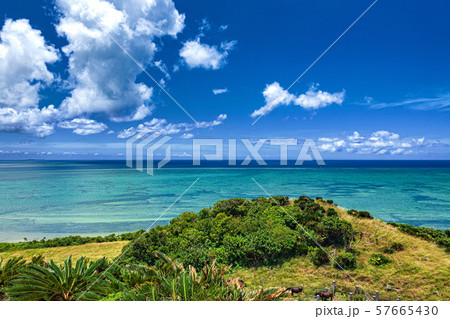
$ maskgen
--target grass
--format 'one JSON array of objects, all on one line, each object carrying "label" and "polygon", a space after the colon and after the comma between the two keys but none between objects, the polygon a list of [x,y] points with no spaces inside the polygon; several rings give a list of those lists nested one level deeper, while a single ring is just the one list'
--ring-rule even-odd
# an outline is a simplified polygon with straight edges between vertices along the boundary
[{"label": "grass", "polygon": [[[278,287],[303,286],[304,292],[292,297],[286,293],[284,299],[289,300],[315,300],[314,293],[327,288],[331,291],[333,279],[336,283],[336,289],[335,300],[348,300],[350,292],[354,292],[356,283],[359,285],[361,293],[364,289],[370,296],[375,295],[375,291],[379,291],[381,300],[397,300],[398,296],[403,300],[450,300],[450,255],[442,248],[433,243],[402,232],[397,228],[380,220],[359,218],[349,215],[344,209],[321,202],[325,209],[332,207],[336,209],[341,218],[350,222],[356,230],[364,233],[363,239],[355,249],[359,252],[357,256],[358,266],[355,270],[342,271],[336,269],[330,265],[316,267],[311,263],[309,255],[291,259],[279,265],[268,267],[232,268],[229,278],[238,278],[245,281],[250,291],[262,288]],[[32,249],[0,253],[0,259],[22,256],[28,260],[37,255],[44,255],[46,260],[53,260],[58,263],[71,256],[76,259],[84,255],[92,260],[105,257],[111,260],[120,255],[122,249],[129,241],[115,241],[117,242],[93,243],[76,246]],[[368,264],[371,254],[383,253],[384,248],[389,247],[394,243],[402,243],[406,249],[387,255],[392,262],[384,266],[378,267]],[[331,256],[339,254],[343,250],[330,251]],[[364,295],[355,296],[355,300],[365,300]],[[390,291],[386,290],[387,284],[391,287]]]},{"label": "grass", "polygon": [[[336,281],[337,300],[348,300],[349,292],[354,292],[356,283],[370,295],[375,295],[375,290],[379,291],[380,299],[395,300],[400,296],[402,300],[450,300],[450,261],[449,254],[435,244],[401,232],[396,228],[380,220],[374,219],[362,219],[348,215],[344,209],[333,206],[338,212],[341,218],[352,223],[356,230],[364,233],[363,239],[356,248],[361,253],[357,256],[358,264],[358,269],[345,272],[328,265],[317,268],[311,262],[308,255],[292,259],[280,265],[271,267],[246,268],[234,269],[231,276],[239,278],[245,281],[250,289],[274,287],[304,286],[304,292],[294,299],[299,300],[314,300],[314,292],[322,290],[326,287],[331,291],[332,281]],[[382,267],[376,267],[368,263],[371,254],[382,253],[382,249],[389,246],[396,241],[405,245],[405,250],[388,255],[392,262]],[[387,284],[395,290],[390,291],[386,290]],[[321,204],[326,208],[332,206],[327,204]],[[330,255],[337,253],[332,251]]]},{"label": "grass", "polygon": [[77,259],[82,256],[85,256],[93,260],[105,257],[111,260],[120,255],[122,249],[129,241],[115,241],[117,242],[93,243],[83,245],[60,247],[44,248],[30,249],[19,251],[4,252],[0,253],[0,258],[7,259],[14,257],[23,257],[29,262],[33,256],[43,255],[47,261],[49,260],[53,260],[58,263],[60,263],[71,256],[75,259]]}]

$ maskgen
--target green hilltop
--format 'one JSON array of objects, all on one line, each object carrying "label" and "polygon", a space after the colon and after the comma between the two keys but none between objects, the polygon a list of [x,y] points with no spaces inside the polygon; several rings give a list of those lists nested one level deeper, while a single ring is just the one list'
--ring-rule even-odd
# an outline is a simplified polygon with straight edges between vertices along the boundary
[{"label": "green hilltop", "polygon": [[[334,289],[334,300],[348,300],[358,284],[359,294],[352,296],[353,300],[367,300],[377,293],[382,300],[397,300],[398,296],[403,300],[449,300],[450,259],[449,254],[449,231],[393,223],[389,224],[373,218],[369,212],[342,209],[329,200],[302,196],[294,200],[284,196],[277,196],[272,198],[259,198],[250,200],[239,198],[220,201],[196,213],[186,212],[175,218],[167,225],[129,234],[82,238],[78,236],[13,244],[0,244],[1,257],[5,259],[0,266],[0,298],[7,299],[61,300],[66,298],[52,296],[39,291],[32,295],[23,285],[39,274],[44,277],[54,275],[58,269],[73,269],[81,272],[77,278],[82,278],[78,290],[61,294],[69,298],[119,300],[275,300],[280,299],[315,300],[315,292]],[[84,259],[59,265],[43,258],[30,256],[33,249],[45,253],[61,246],[78,249],[74,256],[80,256],[85,246],[105,245],[116,241],[116,253],[122,257],[115,263],[106,259],[88,261]],[[304,291],[292,296],[284,288],[302,286]],[[231,278],[245,282],[246,288],[226,282]],[[95,289],[83,294],[90,282],[95,282]],[[9,255],[16,259],[7,261]],[[185,291],[189,285],[190,295]]]}]

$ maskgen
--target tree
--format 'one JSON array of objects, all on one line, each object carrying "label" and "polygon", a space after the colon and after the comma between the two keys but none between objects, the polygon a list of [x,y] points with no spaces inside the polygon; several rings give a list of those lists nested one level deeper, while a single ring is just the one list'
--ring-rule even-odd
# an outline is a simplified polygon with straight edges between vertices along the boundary
[{"label": "tree", "polygon": [[351,224],[347,224],[347,229],[343,237],[345,248],[345,253],[352,252],[355,248],[361,241],[363,237],[363,233],[361,232],[354,232],[354,230]]}]

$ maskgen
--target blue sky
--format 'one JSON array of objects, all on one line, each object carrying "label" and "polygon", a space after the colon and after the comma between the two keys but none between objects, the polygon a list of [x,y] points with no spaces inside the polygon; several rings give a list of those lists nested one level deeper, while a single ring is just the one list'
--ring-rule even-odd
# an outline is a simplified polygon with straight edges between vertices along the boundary
[{"label": "blue sky", "polygon": [[[378,1],[288,92],[284,91],[374,1],[321,0],[295,1],[216,1],[78,0],[76,6],[68,0],[18,1],[1,1],[0,80],[0,159],[25,158],[123,158],[126,139],[144,130],[161,132],[172,136],[180,157],[187,150],[192,138],[256,139],[263,138],[314,138],[325,159],[450,159],[450,85],[448,75],[450,71],[450,3],[446,1]],[[196,120],[198,125],[103,32],[108,32]],[[279,150],[265,146],[266,157],[274,157]]]}]

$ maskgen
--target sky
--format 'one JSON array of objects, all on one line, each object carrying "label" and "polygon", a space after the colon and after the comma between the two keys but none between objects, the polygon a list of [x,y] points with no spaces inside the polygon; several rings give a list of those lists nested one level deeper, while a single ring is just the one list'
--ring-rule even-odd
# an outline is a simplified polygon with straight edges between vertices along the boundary
[{"label": "sky", "polygon": [[[172,138],[174,157],[189,157],[192,139],[224,139],[224,146],[231,139],[238,139],[238,157],[244,158],[248,153],[240,141],[246,138],[254,144],[259,139],[297,139],[299,148],[303,139],[313,139],[324,159],[450,159],[450,19],[450,2],[442,0],[427,1],[347,0],[258,1],[176,0],[49,0],[34,1],[17,0],[0,2],[0,159],[124,159],[126,140],[138,134],[159,132]],[[276,158],[280,149],[266,144],[260,149],[266,158]],[[288,153],[293,157],[299,152],[293,145]],[[355,24],[356,19],[370,7]]]}]

